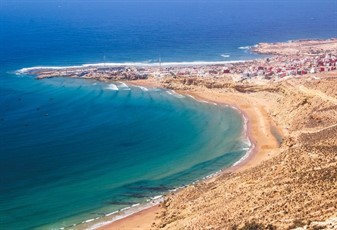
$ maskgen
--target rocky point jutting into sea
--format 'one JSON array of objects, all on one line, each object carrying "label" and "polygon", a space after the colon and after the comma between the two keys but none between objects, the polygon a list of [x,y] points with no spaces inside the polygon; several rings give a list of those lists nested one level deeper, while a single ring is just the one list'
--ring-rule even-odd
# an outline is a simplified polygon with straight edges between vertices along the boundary
[{"label": "rocky point jutting into sea", "polygon": [[231,77],[234,81],[238,81],[254,79],[278,80],[290,76],[296,76],[332,71],[336,70],[337,56],[337,39],[333,38],[328,40],[305,40],[291,41],[284,43],[273,43],[271,44],[261,43],[250,48],[251,52],[269,55],[276,55],[265,58],[247,61],[221,62],[169,63],[124,63],[126,64],[111,63],[89,64],[81,66],[65,67],[35,67],[20,70],[19,73],[23,73],[35,75],[40,79],[54,77],[67,77],[96,79],[104,81],[115,80],[136,80],[160,77],[216,77]]},{"label": "rocky point jutting into sea", "polygon": [[251,49],[255,52],[275,55],[261,59],[237,63],[220,63],[208,65],[187,65],[169,66],[161,65],[112,67],[107,64],[100,66],[87,66],[55,69],[51,68],[28,69],[25,73],[36,74],[40,78],[63,76],[70,77],[93,78],[106,81],[127,80],[130,84],[147,85],[154,85],[175,90],[180,93],[215,102],[235,105],[248,116],[251,135],[256,145],[255,153],[239,165],[211,179],[200,182],[166,196],[159,209],[154,210],[151,216],[142,220],[142,214],[113,223],[103,229],[118,229],[132,222],[138,225],[133,228],[155,229],[337,229],[337,223],[337,92],[337,74],[336,70],[337,38],[327,40],[303,40],[272,44],[260,44]]}]

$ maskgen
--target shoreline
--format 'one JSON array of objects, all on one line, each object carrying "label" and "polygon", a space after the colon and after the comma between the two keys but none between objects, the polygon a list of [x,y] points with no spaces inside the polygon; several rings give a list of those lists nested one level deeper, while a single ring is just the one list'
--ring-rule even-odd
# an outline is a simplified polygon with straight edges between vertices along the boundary
[{"label": "shoreline", "polygon": [[[160,88],[167,91],[170,91],[174,94],[189,97],[200,103],[208,103],[216,106],[229,107],[232,109],[236,110],[243,119],[243,125],[242,138],[249,140],[249,147],[244,155],[237,161],[227,168],[222,168],[215,172],[211,173],[184,186],[175,188],[171,190],[166,191],[165,194],[159,195],[152,199],[150,199],[146,202],[141,204],[135,208],[130,206],[106,215],[98,219],[92,219],[94,223],[90,221],[86,220],[76,225],[76,227],[83,227],[86,229],[124,229],[122,226],[129,226],[125,229],[128,229],[132,226],[137,227],[129,222],[136,221],[133,223],[142,227],[139,229],[147,229],[149,225],[149,221],[153,220],[156,216],[154,212],[158,212],[161,203],[166,195],[169,195],[185,188],[201,182],[209,181],[227,172],[237,172],[250,160],[252,155],[256,154],[256,142],[251,133],[251,125],[250,119],[246,112],[242,110],[239,106],[230,103],[219,101],[214,101],[196,94],[194,92],[168,89],[159,84],[157,80],[153,79],[145,79],[147,80],[127,81],[120,81],[129,86],[137,87],[156,88]],[[147,221],[143,221],[144,227],[140,221],[136,220],[135,216],[139,217],[139,219],[144,219],[145,215]],[[111,215],[114,215],[109,219],[104,219]]]},{"label": "shoreline", "polygon": [[155,62],[150,63],[146,62],[117,62],[95,63],[91,63],[69,66],[41,66],[25,67],[15,71],[15,73],[19,75],[28,73],[32,71],[49,69],[50,70],[77,69],[97,67],[154,67],[162,66],[167,67],[189,67],[198,66],[219,65],[241,63],[256,60],[264,57],[260,57],[252,59],[233,60],[223,61],[192,61],[170,62],[161,62],[163,63]]},{"label": "shoreline", "polygon": [[[262,146],[259,146],[260,144],[258,140],[256,140],[256,136],[260,137],[259,130],[256,130],[258,125],[253,125],[259,121],[259,122],[264,124],[264,132],[271,140],[274,147],[279,149],[280,145],[277,139],[277,137],[273,134],[272,129],[276,129],[278,135],[283,136],[284,131],[280,129],[277,125],[266,112],[263,108],[262,103],[257,101],[257,100],[249,97],[249,94],[238,93],[226,93],[214,92],[211,88],[208,92],[202,91],[198,91],[197,93],[195,89],[193,90],[173,90],[178,93],[185,96],[191,96],[198,101],[203,102],[212,103],[218,105],[227,106],[231,107],[239,112],[247,121],[247,128],[246,132],[247,138],[251,141],[251,145],[253,145],[253,149],[247,151],[252,151],[247,158],[240,162],[234,163],[234,165],[230,167],[226,170],[233,169],[229,171],[234,172],[241,171],[245,169],[244,165],[256,152],[262,149],[265,150],[271,147],[266,145]],[[134,86],[153,87],[163,88],[167,90],[171,90],[164,87],[157,81],[153,79],[148,79],[144,80],[130,81],[125,81],[125,82]],[[249,111],[253,107],[251,103],[253,100],[253,104],[260,107],[256,109],[252,109],[255,111]],[[255,164],[248,167],[252,167],[256,165]],[[259,138],[261,143],[262,138]],[[262,122],[263,119],[266,122]],[[266,123],[268,127],[265,127]],[[242,166],[244,169],[241,169]]]},{"label": "shoreline", "polygon": [[290,42],[276,43],[260,43],[249,47],[250,52],[258,56],[240,60],[216,61],[201,61],[179,62],[139,62],[93,63],[69,66],[38,66],[19,69],[15,73],[18,75],[35,75],[38,79],[58,77],[62,76],[65,77],[89,79],[95,79],[103,81],[128,81],[133,80],[148,79],[152,77],[184,77],[188,78],[193,77],[213,77],[218,78],[227,77],[232,78],[233,82],[252,81],[257,80],[278,81],[286,78],[333,71],[337,69],[337,58],[335,54],[337,51],[337,38],[322,40],[299,40]]},{"label": "shoreline", "polygon": [[[255,166],[264,160],[269,158],[264,151],[263,157],[256,156],[258,152],[265,149],[261,143],[262,142],[268,143],[274,145],[267,147],[277,148],[279,147],[276,138],[271,131],[272,126],[276,127],[279,133],[282,133],[280,129],[274,124],[271,124],[271,121],[267,114],[262,114],[266,111],[261,111],[262,107],[258,109],[259,112],[255,111],[251,111],[250,105],[242,100],[247,98],[247,96],[243,96],[238,93],[231,95],[227,93],[220,95],[228,97],[218,97],[218,99],[214,98],[214,96],[221,96],[219,95],[213,95],[216,93],[211,91],[206,94],[202,95],[202,93],[186,91],[196,98],[220,105],[225,106],[229,106],[239,111],[239,112],[246,121],[246,135],[249,140],[251,144],[250,148],[244,156],[230,167],[222,170],[222,173],[229,172],[239,172],[251,167]],[[264,135],[258,130],[260,122],[266,125],[263,129]],[[182,94],[186,94],[187,92],[177,91]],[[242,97],[239,100],[238,97]]]},{"label": "shoreline", "polygon": [[[190,90],[176,90],[177,93],[185,96],[189,96],[200,102],[212,103],[218,106],[228,106],[238,111],[243,118],[245,123],[244,126],[244,134],[250,142],[250,146],[245,155],[231,166],[220,170],[207,176],[200,180],[192,183],[186,186],[191,186],[201,181],[213,181],[216,177],[226,173],[237,173],[253,167],[273,156],[271,156],[264,151],[265,147],[263,147],[262,142],[266,142],[272,145],[268,148],[278,149],[279,145],[277,139],[272,133],[271,128],[274,127],[282,134],[281,130],[274,124],[272,124],[270,118],[265,114],[260,116],[251,111],[248,104],[242,101],[243,98],[248,96],[241,96],[240,100],[237,99],[238,93],[227,98],[213,97],[218,95],[214,95],[215,92],[210,92],[202,95],[202,92],[197,92]],[[146,229],[154,223],[158,213],[161,209],[159,203],[157,205],[144,209],[100,227],[96,228],[101,230],[124,229]],[[157,83],[159,82],[144,80],[137,80],[139,81],[125,82],[136,86],[164,88],[166,90],[170,90]],[[258,124],[262,120],[266,120],[268,124],[264,131],[269,132],[266,137],[260,134],[259,135]],[[223,96],[228,95],[228,93],[221,95]],[[182,188],[178,188],[177,190],[184,189]],[[262,155],[258,153],[262,151]]]},{"label": "shoreline", "polygon": [[[263,102],[256,98],[249,97],[249,93],[235,92],[222,92],[216,88],[199,88],[194,86],[189,89],[164,85],[158,81],[164,77],[179,78],[187,78],[195,75],[199,76],[199,70],[208,74],[201,74],[203,78],[209,77],[217,79],[224,77],[228,78],[235,82],[262,80],[276,81],[305,74],[335,71],[337,58],[331,52],[336,48],[332,46],[337,44],[337,39],[330,39],[326,40],[301,40],[278,43],[260,43],[254,46],[245,47],[254,53],[266,55],[276,55],[265,60],[260,58],[234,61],[204,61],[152,63],[144,62],[110,63],[97,63],[74,66],[44,67],[23,68],[15,72],[19,74],[29,74],[38,75],[37,79],[62,76],[75,78],[94,79],[106,82],[123,82],[140,87],[158,87],[163,88],[171,94],[189,96],[198,101],[224,106],[229,106],[238,111],[245,121],[245,137],[250,141],[250,146],[245,155],[231,166],[220,170],[190,184],[184,187],[192,186],[200,181],[211,181],[221,174],[241,172],[275,156],[280,145],[279,140],[283,133],[267,113]],[[149,205],[151,201],[143,204],[136,210],[129,207],[119,210],[107,226],[115,229],[114,222],[124,225],[135,216],[142,218],[140,213],[148,213],[147,210],[157,206]],[[299,50],[298,45],[307,47]],[[281,67],[288,62],[292,63],[285,67]],[[173,191],[166,191],[169,197]],[[174,191],[180,190],[183,188],[176,188]],[[227,66],[224,64],[232,64]]]},{"label": "shoreline", "polygon": [[191,96],[196,100],[201,103],[211,103],[217,106],[220,106],[229,107],[237,111],[243,119],[244,121],[243,130],[243,134],[245,138],[249,141],[249,148],[246,153],[246,154],[242,156],[239,160],[229,167],[228,168],[224,168],[220,170],[212,175],[206,176],[206,180],[223,173],[230,172],[235,172],[239,171],[242,166],[246,163],[246,161],[250,159],[251,155],[252,155],[256,154],[257,146],[257,145],[256,141],[252,135],[251,128],[251,124],[250,119],[246,112],[237,106],[232,104],[223,102],[210,100],[200,95],[195,95],[197,94],[187,91],[191,94],[186,94],[186,92],[181,91],[183,92],[177,91],[179,92],[183,95],[186,95]]},{"label": "shoreline", "polygon": [[[135,82],[124,82],[135,87],[144,87],[151,88],[149,87],[161,88],[168,91],[171,91],[176,94],[186,96],[192,98],[200,103],[209,103],[213,104],[217,106],[229,107],[237,111],[242,117],[244,121],[242,134],[244,138],[248,140],[250,144],[247,151],[238,161],[234,162],[231,166],[227,168],[223,168],[204,177],[190,183],[185,186],[179,187],[168,191],[164,196],[175,192],[183,189],[189,186],[196,184],[200,182],[209,181],[224,173],[231,172],[235,172],[243,166],[250,157],[252,155],[256,153],[256,146],[255,142],[250,133],[250,128],[251,130],[249,119],[246,113],[236,106],[230,104],[224,103],[217,103],[207,99],[199,96],[195,96],[191,95],[193,93],[188,94],[185,92],[176,91],[167,89],[161,86],[155,81],[149,81],[150,79],[146,80],[138,80],[136,85]],[[147,217],[152,217],[150,220],[153,220],[156,216],[154,212],[158,211],[163,198],[162,196],[159,200],[152,200],[140,205],[144,207],[141,207],[137,210],[131,211],[132,207],[126,209],[132,213],[123,213],[123,209],[116,212],[115,216],[111,220],[101,221],[96,223],[90,227],[85,229],[116,229],[123,228],[127,229],[132,226],[137,227],[129,222],[134,221],[136,222],[134,224],[140,225],[142,229],[148,226],[150,227],[149,218],[145,218],[148,221],[143,221],[144,226],[134,217],[136,216],[143,220],[145,215]]]},{"label": "shoreline", "polygon": [[[265,109],[268,105],[266,101],[254,97],[250,97],[249,90],[243,93],[237,92],[225,92],[215,87],[212,89],[200,88],[192,86],[191,89],[177,89],[177,94],[190,96],[197,100],[229,106],[239,110],[243,117],[247,119],[247,128],[246,133],[251,143],[251,147],[243,157],[231,166],[203,178],[202,182],[208,183],[224,173],[239,173],[247,169],[253,168],[262,162],[275,156],[277,156],[280,145],[279,137],[282,139],[283,134],[288,132],[287,127],[281,130],[272,119],[275,115],[269,115]],[[100,229],[149,229],[161,208],[157,205],[137,211],[101,227]],[[122,81],[132,85],[148,87],[160,87],[175,93],[175,88],[165,87],[158,82],[154,77],[149,79],[130,81],[123,79],[119,79],[114,81]],[[336,69],[336,56],[322,58],[327,59],[318,66],[324,70],[314,69],[314,74],[329,74]],[[308,76],[308,69],[303,69],[299,68],[288,76],[279,75],[280,79],[276,79],[277,81],[293,79],[299,78],[300,74],[304,77]],[[248,78],[241,78],[240,83],[251,83],[256,80],[274,80],[267,78],[263,78],[259,76],[251,78],[250,73],[248,73]],[[109,82],[112,78],[95,78],[91,78]],[[108,67],[108,63],[100,63],[97,67]],[[141,63],[147,65],[159,66],[159,63]],[[275,47],[276,43],[271,45],[279,52],[280,47]],[[195,66],[199,66],[191,61],[190,65]],[[192,187],[197,181],[187,185]],[[281,55],[280,63],[285,62]],[[85,66],[73,68],[81,68],[90,67],[92,66]],[[60,69],[69,68],[67,67],[55,67]],[[308,58],[314,54],[307,53]],[[288,56],[297,58],[299,55]],[[83,77],[83,79],[90,79],[90,77]],[[314,80],[320,78],[313,76]],[[110,63],[113,67],[116,63]],[[15,73],[20,74],[20,70]],[[263,66],[263,72],[266,68]],[[259,47],[265,49],[267,47]],[[274,120],[278,123],[278,119]],[[182,190],[178,187],[177,190]],[[168,193],[169,196],[173,193]]]}]

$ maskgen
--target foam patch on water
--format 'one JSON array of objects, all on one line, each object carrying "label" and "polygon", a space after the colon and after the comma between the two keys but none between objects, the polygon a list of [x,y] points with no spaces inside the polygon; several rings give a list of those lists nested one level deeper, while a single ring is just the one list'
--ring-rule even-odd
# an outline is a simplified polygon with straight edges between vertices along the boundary
[{"label": "foam patch on water", "polygon": [[[128,207],[121,209],[121,210],[106,214],[105,217],[111,216],[111,219],[107,220],[102,220],[102,222],[99,222],[93,225],[86,228],[85,229],[89,230],[93,230],[112,223],[118,220],[125,218],[143,210],[153,207],[157,205],[164,200],[162,194],[158,196],[152,197],[147,203],[143,204],[138,204],[140,203],[135,204],[130,207]],[[91,222],[92,220],[93,219],[90,219],[83,222],[81,223],[87,223],[86,221]],[[94,220],[98,220],[96,219],[98,218],[94,219]]]},{"label": "foam patch on water", "polygon": [[241,159],[233,164],[233,166],[236,166],[240,164],[246,160],[251,154],[255,148],[255,144],[251,142],[251,140],[248,134],[248,119],[245,114],[241,113],[243,112],[241,111],[235,107],[231,107],[234,108],[242,115],[242,116],[244,120],[243,129],[243,133],[242,131],[244,142],[247,147],[244,147],[242,150],[246,151],[245,155],[241,157]]},{"label": "foam patch on water", "polygon": [[119,86],[120,89],[123,90],[131,90],[127,84],[123,82],[119,82],[120,85]]},{"label": "foam patch on water", "polygon": [[91,222],[95,220],[95,218],[91,219],[89,219],[82,222],[83,223],[87,223]]},{"label": "foam patch on water", "polygon": [[178,98],[184,98],[186,97],[182,95],[177,93],[173,90],[170,90],[165,92],[169,93],[168,94]]},{"label": "foam patch on water", "polygon": [[221,54],[221,57],[225,58],[229,58],[231,56],[228,54]]},{"label": "foam patch on water", "polygon": [[248,50],[252,47],[250,46],[240,46],[242,47],[238,47],[238,49],[244,50]]},{"label": "foam patch on water", "polygon": [[119,90],[117,86],[114,84],[110,84],[105,88],[109,90],[118,91]]},{"label": "foam patch on water", "polygon": [[138,88],[139,88],[143,91],[149,91],[149,89],[145,87],[141,86],[138,86]]},{"label": "foam patch on water", "polygon": [[104,215],[106,216],[110,216],[118,213],[118,211],[116,211],[112,212]]}]

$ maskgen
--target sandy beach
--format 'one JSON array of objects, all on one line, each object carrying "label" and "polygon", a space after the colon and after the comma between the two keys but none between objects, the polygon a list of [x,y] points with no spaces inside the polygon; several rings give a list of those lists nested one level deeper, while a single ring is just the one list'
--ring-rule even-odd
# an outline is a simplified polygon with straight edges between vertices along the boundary
[{"label": "sandy beach", "polygon": [[[333,221],[336,214],[336,209],[333,204],[334,196],[337,187],[335,181],[336,157],[336,140],[335,136],[336,122],[336,94],[334,90],[337,72],[331,72],[326,74],[310,75],[303,78],[290,79],[276,83],[257,81],[253,84],[223,84],[224,79],[205,79],[195,78],[188,82],[181,78],[175,78],[158,81],[151,80],[151,86],[146,85],[146,80],[132,82],[132,84],[150,87],[162,87],[174,90],[179,94],[190,95],[197,99],[237,107],[248,119],[248,134],[255,147],[248,158],[231,168],[224,170],[221,174],[183,189],[173,194],[169,194],[159,208],[136,214],[106,226],[105,229],[147,229],[151,225],[153,229],[185,229],[189,227],[200,229],[218,229],[218,225],[224,230],[235,224],[241,226],[248,221],[261,221],[265,226],[269,224],[278,226],[282,229],[287,229],[292,226],[298,226],[311,225],[316,222],[325,225]],[[283,143],[279,143],[279,136],[283,137]],[[313,174],[313,167],[318,173]]]},{"label": "sandy beach", "polygon": [[253,52],[277,55],[269,58],[226,65],[220,65],[160,67],[130,67],[101,69],[97,67],[90,69],[81,67],[59,72],[49,68],[32,70],[28,73],[37,75],[38,79],[61,76],[97,80],[107,82],[122,81],[127,84],[149,88],[164,88],[185,95],[189,95],[199,100],[225,106],[229,105],[239,110],[247,120],[247,133],[252,144],[252,148],[248,156],[233,166],[210,178],[188,186],[173,193],[168,194],[160,205],[141,211],[100,228],[103,229],[237,229],[258,221],[261,228],[274,229],[290,229],[310,225],[316,221],[324,224],[337,215],[337,208],[334,204],[336,199],[337,187],[336,155],[337,145],[335,136],[337,125],[336,62],[336,38],[327,40],[302,40],[280,43],[261,43],[252,48]]},{"label": "sandy beach", "polygon": [[0,15],[1,32],[0,39],[0,171],[1,178],[0,199],[0,230],[40,229],[83,230],[337,230],[337,0],[311,1],[257,0],[253,1],[217,0],[104,0],[100,1],[88,0],[1,0]]},{"label": "sandy beach", "polygon": [[[259,101],[246,95],[238,93],[223,93],[210,90],[197,91],[195,90],[178,90],[177,93],[185,95],[190,95],[199,100],[203,100],[216,103],[220,106],[224,106],[228,105],[239,109],[248,120],[248,124],[247,134],[252,143],[252,148],[248,153],[248,157],[232,167],[226,169],[221,173],[234,172],[239,172],[257,165],[263,161],[271,158],[276,154],[279,147],[279,143],[271,131],[272,126],[276,127],[266,112],[264,108],[265,105]],[[155,206],[122,219],[105,226],[99,229],[105,230],[122,229],[148,229],[156,220],[156,218],[161,211],[160,206]],[[161,85],[155,80],[152,79],[148,81],[144,80],[134,81],[129,83],[136,85],[147,87],[160,87]],[[213,177],[207,180],[214,180],[214,177]]]},{"label": "sandy beach", "polygon": [[115,229],[113,230],[133,229],[137,230],[144,229],[150,229],[154,221],[156,216],[160,213],[160,208],[157,204],[157,206],[152,207],[136,213],[130,216],[120,220],[116,221],[111,224],[104,226],[98,229],[104,230]]}]

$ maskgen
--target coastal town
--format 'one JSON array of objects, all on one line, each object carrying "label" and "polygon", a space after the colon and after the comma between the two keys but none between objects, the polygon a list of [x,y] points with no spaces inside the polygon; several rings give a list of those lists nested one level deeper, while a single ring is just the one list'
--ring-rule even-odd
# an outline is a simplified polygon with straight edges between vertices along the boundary
[{"label": "coastal town", "polygon": [[[36,67],[19,70],[18,74],[33,75],[40,79],[56,77],[65,77],[97,80],[107,82],[120,81],[144,87],[163,87],[171,96],[187,95],[202,103],[233,106],[243,113],[247,119],[248,134],[254,146],[249,156],[232,167],[183,188],[174,190],[160,198],[159,204],[153,201],[146,203],[146,210],[142,205],[122,202],[110,202],[110,204],[131,206],[111,213],[99,213],[96,217],[84,221],[70,229],[132,229],[136,226],[142,229],[271,229],[337,229],[336,205],[337,145],[336,135],[337,129],[337,38],[325,40],[302,40],[279,43],[263,43],[250,47],[249,51],[263,55],[260,59],[236,62],[175,64],[162,63],[144,64],[111,64],[107,63],[69,67]],[[167,189],[162,186],[151,188],[158,191]]]},{"label": "coastal town", "polygon": [[337,65],[337,39],[331,39],[327,40],[305,40],[291,41],[284,43],[261,43],[249,48],[250,52],[268,55],[268,57],[253,60],[241,61],[206,63],[178,63],[172,64],[166,63],[138,64],[121,64],[119,65],[106,63],[81,66],[76,67],[52,68],[33,68],[22,70],[21,73],[32,75],[36,75],[38,79],[54,77],[67,77],[91,79],[95,79],[104,81],[115,80],[135,80],[152,78],[179,77],[212,77],[216,78],[229,77],[236,81],[263,79],[272,81],[276,81],[291,77],[300,77],[304,75],[313,74],[324,72],[336,71]]}]

